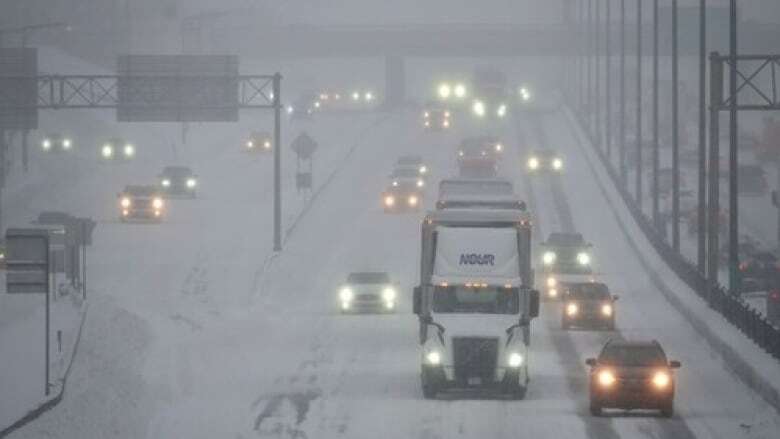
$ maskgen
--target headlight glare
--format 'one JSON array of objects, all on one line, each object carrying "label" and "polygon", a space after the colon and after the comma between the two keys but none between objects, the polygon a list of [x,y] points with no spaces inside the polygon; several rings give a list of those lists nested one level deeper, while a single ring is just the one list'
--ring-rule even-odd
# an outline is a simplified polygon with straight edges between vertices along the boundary
[{"label": "headlight glare", "polygon": [[566,310],[567,315],[572,316],[576,315],[578,312],[578,306],[577,304],[572,302],[567,305]]},{"label": "headlight glare", "polygon": [[156,197],[155,199],[154,197],[152,204],[155,209],[160,209],[163,207],[164,203],[162,199],[158,197]]},{"label": "headlight glare", "polygon": [[657,371],[653,376],[652,381],[656,388],[662,389],[667,387],[671,383],[671,379],[668,373],[664,371]]},{"label": "headlight glare", "polygon": [[353,298],[353,292],[351,288],[347,287],[343,287],[340,291],[339,294],[339,298],[340,298],[342,302],[350,302]]},{"label": "headlight glare", "polygon": [[441,362],[441,356],[439,352],[437,351],[431,351],[427,353],[425,357],[427,362],[431,365],[439,365]]},{"label": "headlight glare", "polygon": [[538,158],[534,157],[530,157],[528,161],[528,166],[531,170],[535,170],[538,169],[539,166],[539,162]]},{"label": "headlight glare", "polygon": [[161,182],[162,186],[167,187],[169,187],[171,185],[171,181],[168,179],[163,179]]},{"label": "headlight glare", "polygon": [[608,317],[612,315],[613,311],[612,305],[608,304],[604,304],[601,308],[601,311],[604,316]]},{"label": "headlight glare", "polygon": [[544,265],[551,265],[555,262],[557,257],[556,253],[551,251],[548,251],[543,254],[543,261]]},{"label": "headlight glare", "polygon": [[126,197],[123,197],[120,202],[121,206],[124,208],[128,208],[131,206],[131,202],[130,198]]},{"label": "headlight glare", "polygon": [[475,115],[479,117],[483,117],[485,114],[485,104],[481,101],[475,101],[472,106],[472,110]]},{"label": "headlight glare", "polygon": [[393,288],[387,287],[382,292],[382,296],[383,300],[387,302],[391,302],[395,300],[396,298],[396,292]]},{"label": "headlight glare", "polygon": [[520,367],[523,363],[524,359],[522,355],[521,354],[516,352],[512,352],[509,356],[507,362],[509,366],[509,367],[516,368]]},{"label": "headlight glare", "polygon": [[581,252],[577,254],[577,260],[579,264],[584,266],[589,265],[591,260],[589,254],[584,252]]},{"label": "headlight glare", "polygon": [[600,385],[604,387],[610,387],[615,383],[616,379],[614,375],[611,371],[607,370],[603,370],[598,373],[597,378]]}]

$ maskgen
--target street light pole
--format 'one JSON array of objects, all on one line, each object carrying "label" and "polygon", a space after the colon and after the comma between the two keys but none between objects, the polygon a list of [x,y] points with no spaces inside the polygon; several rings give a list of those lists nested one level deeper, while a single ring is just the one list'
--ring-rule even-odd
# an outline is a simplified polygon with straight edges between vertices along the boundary
[{"label": "street light pole", "polygon": [[594,114],[595,118],[595,141],[598,149],[602,149],[602,128],[601,105],[601,75],[600,60],[601,56],[600,37],[600,27],[601,22],[600,11],[600,6],[601,0],[595,0],[594,28],[594,58],[595,80],[594,88],[595,102]]},{"label": "street light pole", "polygon": [[620,8],[621,20],[620,29],[620,69],[619,92],[620,96],[619,111],[620,115],[619,130],[619,162],[621,181],[625,189],[627,183],[626,154],[626,131],[625,126],[626,122],[625,111],[626,107],[625,84],[625,63],[626,59],[625,46],[625,23],[626,19],[625,0],[620,0]]},{"label": "street light pole", "polygon": [[700,273],[705,275],[706,269],[706,182],[706,165],[707,161],[706,152],[706,65],[706,0],[700,0],[699,53],[699,113],[698,178],[697,235],[697,266]]},{"label": "street light pole", "polygon": [[737,89],[737,53],[738,49],[737,42],[737,0],[730,0],[730,72],[729,76],[730,118],[729,173],[729,273],[729,289],[732,294],[738,294],[740,290],[740,282],[738,268],[738,180],[738,131],[737,106],[738,102]]},{"label": "street light pole", "polygon": [[679,100],[678,92],[679,72],[678,39],[678,0],[673,0],[672,5],[672,109],[672,172],[673,176],[672,187],[672,245],[674,250],[679,253],[680,248],[679,205],[679,198],[680,194],[679,187]]},{"label": "street light pole", "polygon": [[611,0],[606,0],[605,42],[605,71],[606,111],[606,154],[611,166],[612,148],[612,116],[611,69],[612,65],[611,58],[611,42],[610,37],[611,15]]},{"label": "street light pole", "polygon": [[587,11],[587,76],[587,100],[585,117],[587,122],[586,124],[588,131],[588,135],[592,141],[592,128],[593,116],[592,118],[593,106],[592,69],[593,47],[592,35],[593,27],[592,0],[588,0]]},{"label": "street light pole", "polygon": [[281,130],[281,75],[277,72],[273,77],[273,88],[274,126],[274,251],[282,251],[281,225]]},{"label": "street light pole", "polygon": [[641,211],[642,205],[642,150],[642,4],[641,0],[637,0],[637,59],[636,88],[637,95],[636,128],[636,189],[635,198],[637,205]]},{"label": "street light pole", "polygon": [[659,198],[659,7],[658,0],[653,0],[653,61],[652,114],[653,133],[652,180],[652,216],[655,227],[660,230],[662,226],[660,219]]}]

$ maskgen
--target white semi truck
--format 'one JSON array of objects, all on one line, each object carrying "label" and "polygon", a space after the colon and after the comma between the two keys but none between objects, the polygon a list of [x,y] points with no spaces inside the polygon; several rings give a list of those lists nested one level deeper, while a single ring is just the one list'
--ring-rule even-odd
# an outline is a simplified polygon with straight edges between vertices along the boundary
[{"label": "white semi truck", "polygon": [[413,307],[419,318],[421,350],[420,354],[422,391],[426,398],[434,398],[441,391],[452,389],[469,389],[492,390],[520,399],[524,397],[529,380],[528,368],[530,351],[531,320],[539,314],[539,293],[533,289],[533,272],[531,266],[531,224],[525,212],[517,209],[445,209],[428,213],[422,224],[422,244],[420,285],[414,288]]}]

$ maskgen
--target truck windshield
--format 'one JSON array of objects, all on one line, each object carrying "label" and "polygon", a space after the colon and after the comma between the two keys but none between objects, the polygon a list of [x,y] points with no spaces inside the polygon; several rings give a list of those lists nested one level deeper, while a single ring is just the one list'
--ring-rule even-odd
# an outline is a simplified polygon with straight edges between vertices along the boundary
[{"label": "truck windshield", "polygon": [[519,293],[517,288],[486,287],[481,288],[461,286],[434,287],[433,311],[437,313],[471,313],[494,314],[519,314]]}]

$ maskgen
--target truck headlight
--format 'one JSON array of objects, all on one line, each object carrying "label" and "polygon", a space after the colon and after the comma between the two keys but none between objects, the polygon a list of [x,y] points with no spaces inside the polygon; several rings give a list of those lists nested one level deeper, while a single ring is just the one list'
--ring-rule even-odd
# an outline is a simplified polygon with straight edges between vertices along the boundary
[{"label": "truck headlight", "polygon": [[135,153],[135,149],[133,145],[129,144],[127,145],[125,145],[123,152],[126,157],[133,157]]},{"label": "truck headlight", "polygon": [[382,296],[383,300],[387,302],[391,302],[395,301],[396,297],[396,291],[392,288],[387,287],[389,288],[385,288],[382,292]]},{"label": "truck headlight", "polygon": [[544,266],[545,265],[551,265],[555,262],[557,257],[556,253],[551,251],[548,251],[543,254],[543,258],[542,258]]},{"label": "truck headlight", "polygon": [[131,202],[130,198],[126,197],[123,197],[120,201],[120,205],[124,208],[126,209],[130,207],[131,206]]},{"label": "truck headlight", "polygon": [[459,83],[455,85],[453,90],[455,97],[460,98],[458,99],[465,97],[466,93],[466,88],[464,84],[460,83]]},{"label": "truck headlight", "polygon": [[394,205],[395,203],[395,199],[393,196],[389,195],[384,198],[384,204],[389,207]]},{"label": "truck headlight", "polygon": [[604,316],[608,317],[612,315],[613,311],[612,305],[608,304],[604,304],[601,308],[601,312]]},{"label": "truck headlight", "polygon": [[507,110],[507,108],[505,104],[501,104],[498,108],[496,113],[499,118],[503,118],[506,114]]},{"label": "truck headlight", "polygon": [[577,254],[577,260],[579,264],[585,266],[590,264],[590,257],[587,253],[583,252],[581,252]]},{"label": "truck headlight", "polygon": [[479,117],[484,117],[485,113],[485,104],[481,101],[475,101],[472,106],[472,110],[475,115]]},{"label": "truck headlight", "polygon": [[412,195],[408,197],[408,202],[410,206],[415,206],[417,205],[419,201],[417,196],[413,195]]},{"label": "truck headlight", "polygon": [[423,165],[419,167],[419,173],[422,174],[426,174],[427,172],[427,166]]},{"label": "truck headlight", "polygon": [[101,150],[101,155],[105,158],[111,158],[113,155],[113,148],[109,145],[104,145]]},{"label": "truck headlight", "polygon": [[163,179],[161,182],[162,186],[165,187],[169,187],[171,185],[171,181],[168,179]]},{"label": "truck headlight", "polygon": [[342,302],[347,302],[345,303],[351,302],[354,296],[353,295],[353,291],[348,287],[344,287],[340,290],[339,294],[339,298],[340,298]]},{"label": "truck headlight", "polygon": [[603,370],[598,373],[597,378],[600,385],[604,387],[610,387],[615,383],[616,379],[613,373],[609,370]]},{"label": "truck headlight", "polygon": [[197,180],[193,178],[189,178],[186,182],[186,186],[189,188],[193,188],[196,187],[197,183]]},{"label": "truck headlight", "polygon": [[671,379],[668,373],[663,371],[657,371],[653,376],[652,381],[655,387],[659,389],[663,389],[667,387],[670,383]]},{"label": "truck headlight", "polygon": [[578,311],[578,305],[573,302],[568,304],[566,308],[566,312],[568,316],[573,316],[577,315]]},{"label": "truck headlight", "polygon": [[162,209],[164,203],[162,199],[158,197],[157,197],[153,199],[152,204],[155,209]]},{"label": "truck headlight", "polygon": [[441,362],[441,356],[439,352],[437,351],[429,351],[425,356],[426,361],[431,365],[439,365]]},{"label": "truck headlight", "polygon": [[553,158],[552,165],[553,169],[557,170],[561,170],[563,165],[563,163],[561,159],[559,158],[555,158],[554,160]]},{"label": "truck headlight", "polygon": [[508,366],[513,368],[517,368],[523,365],[524,360],[523,356],[519,353],[515,352],[513,352],[509,354],[507,361]]},{"label": "truck headlight", "polygon": [[534,157],[529,158],[529,159],[527,164],[529,169],[534,170],[538,169],[539,165],[539,161],[538,158]]}]

